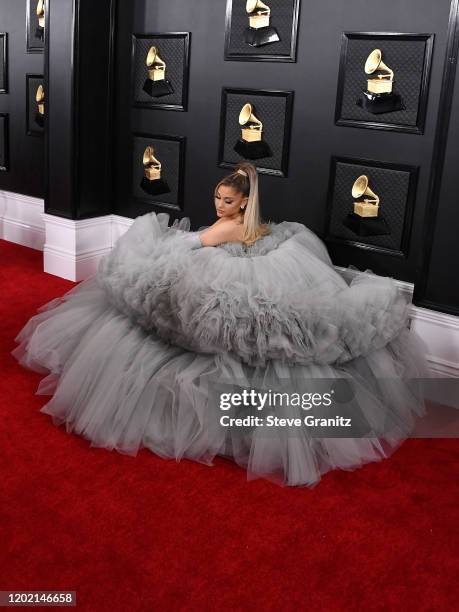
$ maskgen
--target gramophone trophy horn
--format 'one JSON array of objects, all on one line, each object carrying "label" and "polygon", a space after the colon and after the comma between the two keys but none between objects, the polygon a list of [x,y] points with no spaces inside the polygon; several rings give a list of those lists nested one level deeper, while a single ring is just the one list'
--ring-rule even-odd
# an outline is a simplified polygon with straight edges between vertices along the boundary
[{"label": "gramophone trophy horn", "polygon": [[37,105],[37,111],[35,114],[35,121],[40,127],[44,127],[45,103],[45,95],[44,88],[41,83],[36,90],[35,98]]},{"label": "gramophone trophy horn", "polygon": [[365,70],[366,74],[372,74],[378,71],[376,78],[368,79],[367,82],[369,92],[378,93],[391,93],[393,84],[394,73],[382,60],[382,53],[380,49],[376,49],[371,52],[366,61],[365,66]]},{"label": "gramophone trophy horn", "polygon": [[42,115],[44,115],[44,102],[45,98],[44,89],[42,84],[40,84],[37,89],[36,94],[36,101],[38,105],[38,112]]},{"label": "gramophone trophy horn", "polygon": [[265,4],[260,0],[247,0],[246,5],[246,12],[249,13],[249,23],[250,27],[257,29],[271,25],[270,24],[270,17],[271,9]]},{"label": "gramophone trophy horn", "polygon": [[271,11],[270,7],[260,0],[247,0],[246,5],[246,11],[249,15],[249,26],[245,32],[244,39],[247,44],[256,47],[279,41],[280,39],[276,29],[270,25],[270,21]]},{"label": "gramophone trophy horn", "polygon": [[38,0],[37,6],[36,9],[36,13],[38,18],[38,22],[40,27],[43,28],[45,27],[45,5],[44,0]]},{"label": "gramophone trophy horn", "polygon": [[379,205],[380,197],[369,188],[369,179],[367,175],[361,175],[354,182],[352,188],[352,196],[355,200],[353,211],[348,214],[343,221],[343,224],[355,234],[362,236],[374,236],[390,234],[390,228],[382,215],[379,215]]},{"label": "gramophone trophy horn", "polygon": [[264,157],[268,157],[272,155],[268,144],[262,140],[263,127],[263,123],[256,117],[252,103],[246,103],[242,108],[239,114],[239,123],[242,127],[241,132],[241,137],[234,146],[234,150],[247,159],[256,159]]},{"label": "gramophone trophy horn", "polygon": [[394,71],[385,64],[382,60],[382,53],[381,49],[375,48],[367,57],[364,68],[366,74],[374,76],[371,78],[367,79],[367,90],[363,90],[355,103],[373,114],[378,114],[391,112],[399,110],[403,110],[405,106],[399,94],[393,92],[394,76]]},{"label": "gramophone trophy horn", "polygon": [[355,181],[352,188],[352,194],[353,198],[358,199],[362,198],[362,200],[354,202],[354,212],[363,217],[374,217],[378,215],[380,198],[368,187],[369,180],[367,175],[360,175]]},{"label": "gramophone trophy horn", "polygon": [[145,150],[143,156],[144,174],[147,179],[151,181],[161,179],[161,164],[154,155],[153,147],[149,146]]},{"label": "gramophone trophy horn", "polygon": [[262,139],[263,123],[254,115],[252,106],[250,103],[246,103],[241,110],[239,116],[239,124],[242,126],[247,126],[242,128],[242,139],[250,142],[255,141],[259,141]]},{"label": "gramophone trophy horn", "polygon": [[148,73],[148,77],[144,83],[143,90],[150,96],[158,97],[168,95],[174,92],[171,83],[166,78],[166,63],[159,55],[158,48],[155,46],[151,46],[149,50],[145,61]]},{"label": "gramophone trophy horn", "polygon": [[157,47],[153,46],[149,49],[146,60],[146,64],[148,68],[148,74],[150,79],[154,81],[160,80],[164,80],[165,76],[165,72],[166,66],[165,62],[160,58],[157,51]]},{"label": "gramophone trophy horn", "polygon": [[42,40],[44,36],[45,20],[45,0],[38,0],[36,8],[36,13],[38,21],[38,26],[36,29],[36,37]]},{"label": "gramophone trophy horn", "polygon": [[143,155],[143,165],[144,169],[142,181],[140,186],[142,190],[150,195],[158,195],[170,192],[170,189],[167,183],[161,176],[162,168],[162,164],[155,156],[153,146],[150,145],[145,148]]}]

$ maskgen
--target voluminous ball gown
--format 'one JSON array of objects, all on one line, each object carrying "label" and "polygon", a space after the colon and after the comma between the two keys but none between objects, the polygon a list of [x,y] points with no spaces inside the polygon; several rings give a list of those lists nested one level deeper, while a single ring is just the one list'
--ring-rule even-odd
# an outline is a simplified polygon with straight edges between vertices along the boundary
[{"label": "voluminous ball gown", "polygon": [[[63,295],[42,306],[17,335],[13,356],[25,367],[44,374],[36,393],[53,396],[40,410],[52,416],[53,423],[85,437],[94,446],[134,455],[144,446],[163,458],[188,458],[210,465],[215,455],[230,458],[246,469],[248,479],[264,477],[286,485],[314,485],[330,468],[353,469],[365,463],[387,457],[411,432],[416,418],[426,412],[419,380],[428,376],[424,342],[408,327],[409,304],[392,279],[357,270],[351,282],[335,270],[323,241],[305,226],[294,222],[270,223],[272,232],[249,247],[236,243],[194,249],[188,217],[168,227],[168,213],[140,215],[99,264],[98,272]],[[272,402],[263,409],[245,403],[223,408],[216,391],[264,390],[266,396],[280,390],[304,399],[309,383],[315,391],[324,380],[323,393],[336,383],[337,403],[312,407],[296,401]],[[350,430],[319,429],[304,420],[308,413],[320,418],[351,417],[358,423]],[[302,425],[266,427],[266,416],[301,419]],[[252,416],[242,427],[221,425],[222,414],[240,418]]]}]

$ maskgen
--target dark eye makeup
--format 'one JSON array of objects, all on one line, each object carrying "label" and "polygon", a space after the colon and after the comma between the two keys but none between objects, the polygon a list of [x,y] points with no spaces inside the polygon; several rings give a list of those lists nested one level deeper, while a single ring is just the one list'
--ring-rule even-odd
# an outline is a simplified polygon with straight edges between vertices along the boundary
[{"label": "dark eye makeup", "polygon": [[[231,200],[225,199],[225,203],[231,204],[232,203],[234,202],[232,201],[234,200],[230,199]],[[213,196],[217,199],[221,199],[221,196],[217,195]]]}]

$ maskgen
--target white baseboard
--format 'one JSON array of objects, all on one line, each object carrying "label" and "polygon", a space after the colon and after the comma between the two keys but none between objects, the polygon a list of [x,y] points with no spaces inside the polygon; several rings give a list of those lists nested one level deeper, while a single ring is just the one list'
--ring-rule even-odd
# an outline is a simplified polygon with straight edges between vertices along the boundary
[{"label": "white baseboard", "polygon": [[[75,221],[43,213],[44,201],[37,198],[0,190],[0,238],[12,242],[44,251],[44,271],[73,281],[81,281],[96,272],[98,263],[101,257],[111,250],[116,241],[132,225],[133,219],[113,214],[89,219]],[[412,305],[411,310],[411,326],[421,337],[429,348],[428,358],[432,375],[443,377],[459,377],[459,317],[419,307]],[[414,287],[412,283],[396,280],[397,286],[411,298]],[[337,271],[342,272],[348,270],[335,265]]]},{"label": "white baseboard", "polygon": [[112,214],[83,220],[71,220],[44,213],[42,217],[44,222],[46,239],[44,246],[44,271],[73,281],[83,280],[96,272],[100,258],[110,251],[112,247]]},{"label": "white baseboard", "polygon": [[[459,317],[452,315],[411,305],[410,312],[410,328],[417,332],[427,345],[429,350],[427,358],[432,376],[459,378]],[[411,302],[415,284],[394,279],[400,290],[407,295]],[[356,273],[340,266],[334,266],[339,272],[350,278]]]},{"label": "white baseboard", "polygon": [[82,220],[71,220],[44,213],[44,200],[29,196],[0,190],[0,239],[43,251],[43,268],[45,272],[76,282],[84,279],[96,272],[100,258],[111,250],[117,239],[126,231],[134,220],[113,214]]},{"label": "white baseboard", "polygon": [[459,317],[452,315],[419,307],[413,306],[414,311],[411,326],[422,338],[429,348],[429,353],[427,356],[433,374],[440,377],[450,377],[459,378]]},{"label": "white baseboard", "polygon": [[0,191],[0,238],[4,240],[33,248],[39,250],[43,250],[43,246],[45,242],[45,228],[41,217],[44,207],[44,201],[41,199],[5,191]]}]

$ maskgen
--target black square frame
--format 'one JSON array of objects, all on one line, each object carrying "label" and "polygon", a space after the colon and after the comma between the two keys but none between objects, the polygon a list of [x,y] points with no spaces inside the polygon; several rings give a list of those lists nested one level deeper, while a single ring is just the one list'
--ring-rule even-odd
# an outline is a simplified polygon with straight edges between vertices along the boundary
[{"label": "black square frame", "polygon": [[3,138],[0,138],[0,171],[9,171],[9,114],[0,113],[0,135],[3,134]]},{"label": "black square frame", "polygon": [[[44,85],[44,76],[36,74],[26,74],[26,135],[31,136],[36,136],[41,137],[44,133],[44,126],[40,126],[32,119],[35,114],[36,104],[34,103],[36,90],[39,84]],[[46,116],[46,99],[45,101],[45,118]]]},{"label": "black square frame", "polygon": [[2,32],[4,33],[0,33],[0,94],[8,94],[8,33]]},{"label": "black square frame", "polygon": [[239,45],[234,44],[233,30],[237,29],[240,37],[248,22],[248,16],[245,10],[245,2],[239,2],[235,11],[233,5],[236,0],[227,0],[225,27],[225,39],[224,60],[249,61],[292,62],[296,61],[300,0],[266,0],[275,15],[277,10],[278,21],[273,21],[283,33],[282,38],[287,38],[283,45],[284,51],[279,50],[278,42],[271,43],[260,47],[252,47],[246,43]]},{"label": "black square frame", "polygon": [[[225,158],[225,148],[228,106],[229,106],[228,97],[234,95],[252,102],[259,98],[272,98],[276,104],[283,101],[283,109],[272,109],[272,119],[280,126],[278,130],[273,129],[272,135],[268,135],[268,139],[273,141],[274,147],[277,152],[273,158],[277,159],[274,168],[265,161],[270,158],[264,158],[260,161],[256,159],[247,159],[257,167],[258,172],[275,176],[286,178],[288,174],[288,167],[294,91],[259,89],[254,89],[230,87],[222,87],[219,141],[218,150],[218,167],[234,168],[238,162],[245,159],[231,149],[231,155],[233,159]],[[240,131],[237,115],[235,118],[234,128],[236,141]]]},{"label": "black square frame", "polygon": [[[165,32],[160,33],[133,34],[132,39],[131,62],[131,85],[133,106],[143,108],[154,108],[162,110],[181,111],[187,111],[188,103],[189,63],[190,48],[191,36],[190,32]],[[143,92],[141,84],[145,79],[146,69],[142,63],[142,66],[137,66],[138,59],[136,53],[138,45],[150,39],[160,39],[170,41],[179,40],[183,41],[183,53],[178,53],[174,58],[174,69],[177,73],[177,78],[180,83],[181,91],[180,99],[173,101],[178,96],[171,94],[164,96],[164,101],[159,97],[157,101],[148,99],[148,94]]]},{"label": "black square frame", "polygon": [[[364,158],[357,158],[337,156],[333,155],[330,161],[330,175],[325,220],[324,240],[330,242],[349,246],[406,259],[408,255],[418,180],[419,166]],[[402,226],[400,238],[400,248],[392,248],[384,245],[385,240],[378,236],[369,238],[369,242],[365,241],[365,237],[345,238],[346,234],[351,234],[350,230],[345,230],[342,237],[331,232],[332,214],[333,214],[335,186],[338,164],[347,164],[385,170],[393,170],[408,174],[407,191],[404,210],[399,222]],[[352,211],[352,195],[350,194],[349,210]]]},{"label": "black square frame", "polygon": [[[427,33],[360,32],[351,32],[347,31],[342,33],[340,60],[335,111],[335,125],[344,126],[423,134],[424,132],[434,39],[435,34]],[[410,97],[414,88],[418,88],[417,108],[406,109],[380,115],[371,113],[363,109],[355,110],[355,114],[361,117],[343,117],[343,105],[345,101],[346,75],[350,52],[350,45],[355,41],[358,46],[374,40],[374,45],[367,45],[370,53],[371,48],[379,48],[385,40],[393,47],[401,42],[424,43],[423,63],[420,71],[419,78],[412,76],[415,80],[405,86]],[[414,58],[408,54],[406,58],[407,71],[410,75],[409,67],[413,65]],[[401,119],[405,113],[407,119],[410,113],[416,119],[410,123],[403,123]],[[352,86],[352,101],[359,95],[359,87]],[[362,64],[362,82],[365,83],[366,75]],[[394,121],[394,115],[398,116],[399,122]]]},{"label": "black square frame", "polygon": [[[147,205],[180,212],[184,209],[184,187],[185,157],[186,137],[180,136],[134,132],[132,135],[132,144],[131,148],[132,154],[131,173],[131,195],[134,200]],[[140,189],[138,195],[135,194],[133,187],[134,180],[141,177],[140,166],[138,176],[135,175],[134,164],[134,157],[136,150],[135,139],[144,139],[149,141],[156,140],[161,140],[167,143],[174,143],[178,144],[178,164],[176,170],[176,176],[173,181],[176,185],[176,197],[174,202],[167,201],[167,197],[162,199],[160,195],[156,196],[158,200],[148,196],[148,194],[140,195]]]},{"label": "black square frame", "polygon": [[26,0],[26,53],[43,53],[46,42],[46,34],[48,23],[48,19],[47,15],[48,11],[48,2],[45,0],[45,27],[43,31],[43,38],[38,37],[36,34],[38,27],[38,19],[36,14],[37,0]]}]

